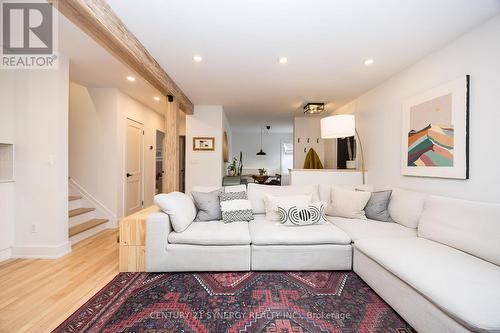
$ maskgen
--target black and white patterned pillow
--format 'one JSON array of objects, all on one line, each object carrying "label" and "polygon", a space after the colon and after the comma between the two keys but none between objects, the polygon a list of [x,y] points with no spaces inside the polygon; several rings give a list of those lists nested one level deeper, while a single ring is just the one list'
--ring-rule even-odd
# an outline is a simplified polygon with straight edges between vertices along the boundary
[{"label": "black and white patterned pillow", "polygon": [[284,207],[278,206],[278,211],[280,218],[280,223],[286,225],[296,225],[300,226],[316,224],[327,221],[325,214],[326,207],[324,202],[318,202],[302,206],[296,206]]},{"label": "black and white patterned pillow", "polygon": [[249,221],[254,219],[251,204],[249,200],[245,191],[240,192],[221,193],[220,198],[220,203],[222,214],[222,219],[224,223],[227,223],[239,221]]}]

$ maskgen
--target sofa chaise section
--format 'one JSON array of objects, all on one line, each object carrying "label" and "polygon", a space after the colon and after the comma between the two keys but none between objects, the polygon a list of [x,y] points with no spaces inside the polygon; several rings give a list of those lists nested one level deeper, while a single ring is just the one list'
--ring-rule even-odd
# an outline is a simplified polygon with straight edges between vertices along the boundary
[{"label": "sofa chaise section", "polygon": [[434,196],[430,196],[426,199],[423,211],[419,219],[417,238],[373,238],[356,240],[354,244],[353,270],[367,283],[409,323],[419,332],[500,332],[500,247],[498,236],[500,232],[500,205],[473,202]]},{"label": "sofa chaise section", "polygon": [[[429,313],[434,316],[438,316],[437,310],[453,318],[461,326],[466,330],[482,332],[500,332],[500,268],[493,264],[445,245],[422,238],[413,238],[389,239],[364,239],[355,243],[354,262],[354,270],[363,278],[376,283],[377,278],[371,266],[377,265],[377,270],[385,270],[398,278],[402,282],[415,291],[433,306],[428,305],[425,309],[414,308],[412,312]],[[382,286],[372,286],[382,297],[384,292]],[[417,323],[412,323],[417,329],[421,323],[426,321],[424,317]],[[372,261],[370,266],[363,265],[367,259]],[[433,331],[445,332],[434,327]]]}]

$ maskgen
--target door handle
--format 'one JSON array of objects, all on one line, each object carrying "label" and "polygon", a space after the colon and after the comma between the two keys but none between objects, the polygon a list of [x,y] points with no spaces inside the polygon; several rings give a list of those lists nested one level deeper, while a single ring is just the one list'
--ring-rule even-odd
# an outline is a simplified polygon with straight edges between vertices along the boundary
[{"label": "door handle", "polygon": [[128,173],[126,173],[126,176],[127,178],[132,176],[132,174]]}]

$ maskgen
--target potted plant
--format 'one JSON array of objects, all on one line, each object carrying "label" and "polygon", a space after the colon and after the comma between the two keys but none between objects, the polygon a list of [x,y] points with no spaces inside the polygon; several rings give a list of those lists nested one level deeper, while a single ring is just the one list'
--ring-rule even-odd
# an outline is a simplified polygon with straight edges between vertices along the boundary
[{"label": "potted plant", "polygon": [[[351,137],[347,137],[346,139],[347,141],[348,159],[346,162],[346,168],[349,169],[356,169],[356,142]],[[352,141],[354,141],[353,145]]]},{"label": "potted plant", "polygon": [[264,168],[259,168],[258,171],[259,171],[259,175],[262,176],[266,175],[267,170]]},{"label": "potted plant", "polygon": [[228,175],[231,176],[236,176],[236,175],[238,171],[238,162],[236,158],[233,158],[233,160],[228,166]]}]

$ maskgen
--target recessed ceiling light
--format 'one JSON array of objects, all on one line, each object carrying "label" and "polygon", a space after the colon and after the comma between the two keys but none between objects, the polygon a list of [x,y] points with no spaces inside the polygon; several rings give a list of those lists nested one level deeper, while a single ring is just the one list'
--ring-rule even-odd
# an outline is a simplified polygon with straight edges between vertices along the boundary
[{"label": "recessed ceiling light", "polygon": [[366,59],[364,62],[364,65],[369,66],[373,64],[374,63],[374,59],[372,58],[368,58],[370,59]]},{"label": "recessed ceiling light", "polygon": [[152,98],[156,101],[160,101],[160,97],[156,96],[155,96]]},{"label": "recessed ceiling light", "polygon": [[196,62],[200,62],[204,59],[199,55],[195,55],[194,57],[193,55],[193,60]]},{"label": "recessed ceiling light", "polygon": [[288,61],[289,60],[285,57],[280,57],[278,60],[280,64],[286,64]]},{"label": "recessed ceiling light", "polygon": [[136,80],[135,77],[131,76],[127,76],[127,80],[131,82],[134,82]]}]

